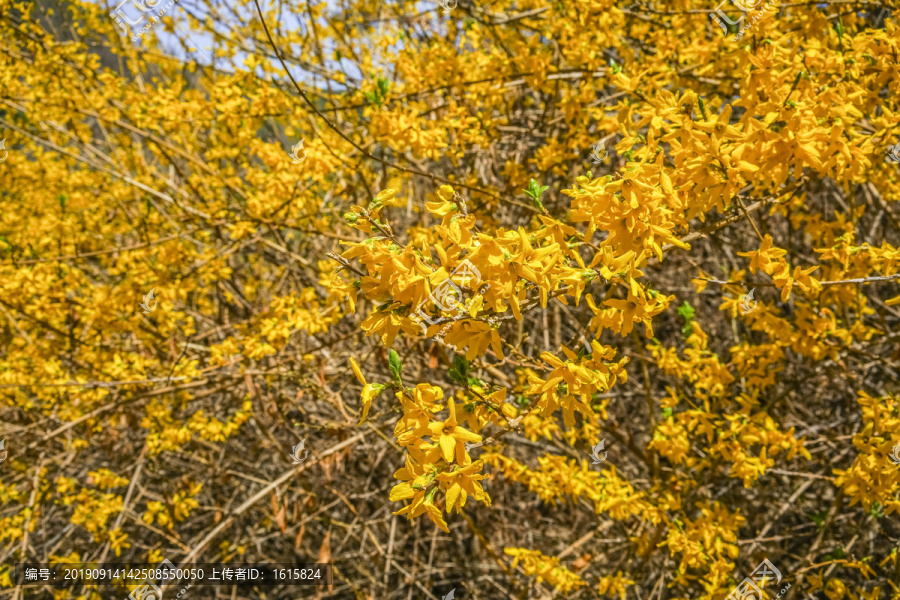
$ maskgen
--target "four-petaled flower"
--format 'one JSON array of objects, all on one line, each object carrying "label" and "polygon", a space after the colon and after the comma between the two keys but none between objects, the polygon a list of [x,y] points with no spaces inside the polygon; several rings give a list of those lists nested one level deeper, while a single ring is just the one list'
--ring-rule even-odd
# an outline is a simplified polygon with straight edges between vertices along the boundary
[{"label": "four-petaled flower", "polygon": [[432,439],[436,441],[440,450],[440,454],[446,462],[450,463],[456,458],[457,463],[464,464],[467,457],[465,442],[482,442],[482,437],[458,425],[455,403],[452,398],[448,402],[449,417],[444,421],[428,423],[427,429]]}]

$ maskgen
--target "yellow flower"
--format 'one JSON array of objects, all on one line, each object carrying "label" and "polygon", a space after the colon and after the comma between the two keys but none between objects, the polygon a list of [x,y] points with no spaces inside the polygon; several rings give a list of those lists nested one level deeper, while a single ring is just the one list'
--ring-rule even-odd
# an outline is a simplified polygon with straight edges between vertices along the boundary
[{"label": "yellow flower", "polygon": [[452,187],[448,185],[442,185],[438,191],[438,201],[429,201],[425,203],[426,209],[433,214],[444,217],[458,210],[458,206],[452,201],[454,195],[454,191]]},{"label": "yellow flower", "polygon": [[411,504],[398,511],[392,513],[396,515],[406,514],[410,520],[420,515],[425,514],[440,528],[445,532],[450,533],[447,524],[443,518],[441,510],[434,505],[433,498],[437,489],[436,487],[431,489],[428,493],[421,495],[417,495]]},{"label": "yellow flower", "polygon": [[479,481],[489,476],[477,473],[483,468],[484,462],[480,460],[461,468],[456,466],[452,472],[447,472],[437,475],[436,479],[446,485],[446,509],[449,513],[455,507],[459,512],[465,504],[468,495],[474,496],[476,500],[485,502],[490,507],[490,499],[483,489]]},{"label": "yellow flower", "polygon": [[698,130],[711,134],[710,139],[712,152],[718,155],[720,148],[721,140],[737,140],[744,137],[741,131],[729,124],[732,112],[732,106],[727,104],[715,120],[710,120],[694,123],[693,127]]},{"label": "yellow flower", "polygon": [[456,458],[458,464],[464,464],[466,459],[465,442],[471,442],[476,443],[481,441],[483,437],[458,426],[455,403],[451,398],[448,403],[449,417],[443,422],[430,423],[427,428],[432,438],[436,440],[441,451],[441,455],[448,464]]},{"label": "yellow flower", "polygon": [[350,360],[352,369],[354,374],[363,386],[361,394],[362,407],[362,415],[359,424],[361,425],[365,420],[369,412],[373,400],[387,387],[383,384],[367,383],[356,360],[351,357]]}]

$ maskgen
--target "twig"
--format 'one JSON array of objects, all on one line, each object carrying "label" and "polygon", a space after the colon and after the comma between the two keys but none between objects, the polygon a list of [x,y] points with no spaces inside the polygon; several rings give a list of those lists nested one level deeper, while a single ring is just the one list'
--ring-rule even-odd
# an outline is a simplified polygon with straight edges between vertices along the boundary
[{"label": "twig", "polygon": [[372,160],[379,162],[389,168],[426,177],[434,181],[457,186],[484,194],[495,199],[502,200],[500,196],[487,190],[467,185],[458,181],[452,181],[427,172],[400,166],[387,160],[370,153],[351,139],[328,119],[315,105],[297,83],[293,77],[272,37],[260,7],[258,0],[254,0],[260,20],[269,42],[286,73],[298,93],[308,106],[310,111],[318,117],[331,129],[363,155]]},{"label": "twig", "polygon": [[[28,514],[23,527],[23,536],[22,540],[20,562],[26,562],[27,551],[31,520],[34,510],[35,497],[39,486],[40,477],[44,462],[44,453],[42,452],[37,466],[33,482],[28,506],[29,508]],[[24,591],[21,584],[18,584],[14,596],[14,600],[21,595],[24,599]]]},{"label": "twig", "polygon": [[[355,436],[337,444],[299,465],[288,470],[248,499],[224,519],[198,542],[190,543],[191,551],[182,559],[181,563],[189,563],[202,552],[214,538],[233,523],[235,519],[274,489],[292,477],[306,470],[308,467],[358,441],[364,439],[365,433],[361,432]],[[161,589],[163,595],[167,586]]]}]

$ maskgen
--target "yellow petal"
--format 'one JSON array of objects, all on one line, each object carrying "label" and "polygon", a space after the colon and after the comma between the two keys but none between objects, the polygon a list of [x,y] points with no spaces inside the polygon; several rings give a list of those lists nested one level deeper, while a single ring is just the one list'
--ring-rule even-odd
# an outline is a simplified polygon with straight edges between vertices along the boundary
[{"label": "yellow petal", "polygon": [[464,442],[478,442],[482,441],[482,436],[469,431],[461,427],[456,426],[452,433],[452,437],[453,437]]},{"label": "yellow petal", "polygon": [[359,381],[362,385],[366,385],[367,383],[364,377],[358,364],[355,359],[351,357],[350,360],[352,369],[354,374]]},{"label": "yellow petal", "polygon": [[360,425],[364,422],[370,409],[373,399],[379,395],[383,388],[383,385],[379,384],[366,384],[363,389],[361,397],[363,406],[363,410]]},{"label": "yellow petal", "polygon": [[389,497],[390,501],[396,501],[413,498],[415,496],[415,492],[412,488],[409,483],[404,482],[397,485],[391,490]]},{"label": "yellow petal", "polygon": [[440,435],[439,442],[444,460],[449,463],[453,461],[454,452],[456,444],[456,440],[451,435]]},{"label": "yellow petal", "polygon": [[462,490],[461,486],[458,484],[453,484],[446,492],[446,509],[448,512],[452,510],[457,501]]}]

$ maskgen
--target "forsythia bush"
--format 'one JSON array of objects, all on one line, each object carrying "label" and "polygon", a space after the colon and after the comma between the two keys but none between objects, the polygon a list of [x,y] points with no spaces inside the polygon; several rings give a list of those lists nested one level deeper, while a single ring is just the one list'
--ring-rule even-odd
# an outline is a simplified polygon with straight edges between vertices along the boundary
[{"label": "forsythia bush", "polygon": [[[179,3],[135,41],[100,3],[0,0],[0,336],[0,431],[10,456],[0,464],[0,587],[12,587],[15,562],[331,562],[335,578],[321,598],[442,597],[454,587],[461,598],[661,598],[722,600],[766,558],[781,573],[763,584],[769,597],[900,600],[900,35],[892,3],[846,0],[743,6],[742,35],[703,0],[629,3],[601,0],[421,3],[406,1]],[[103,587],[77,586],[45,597],[107,598]],[[290,450],[302,441],[310,456],[298,462]],[[287,597],[262,588],[251,597]]]}]

